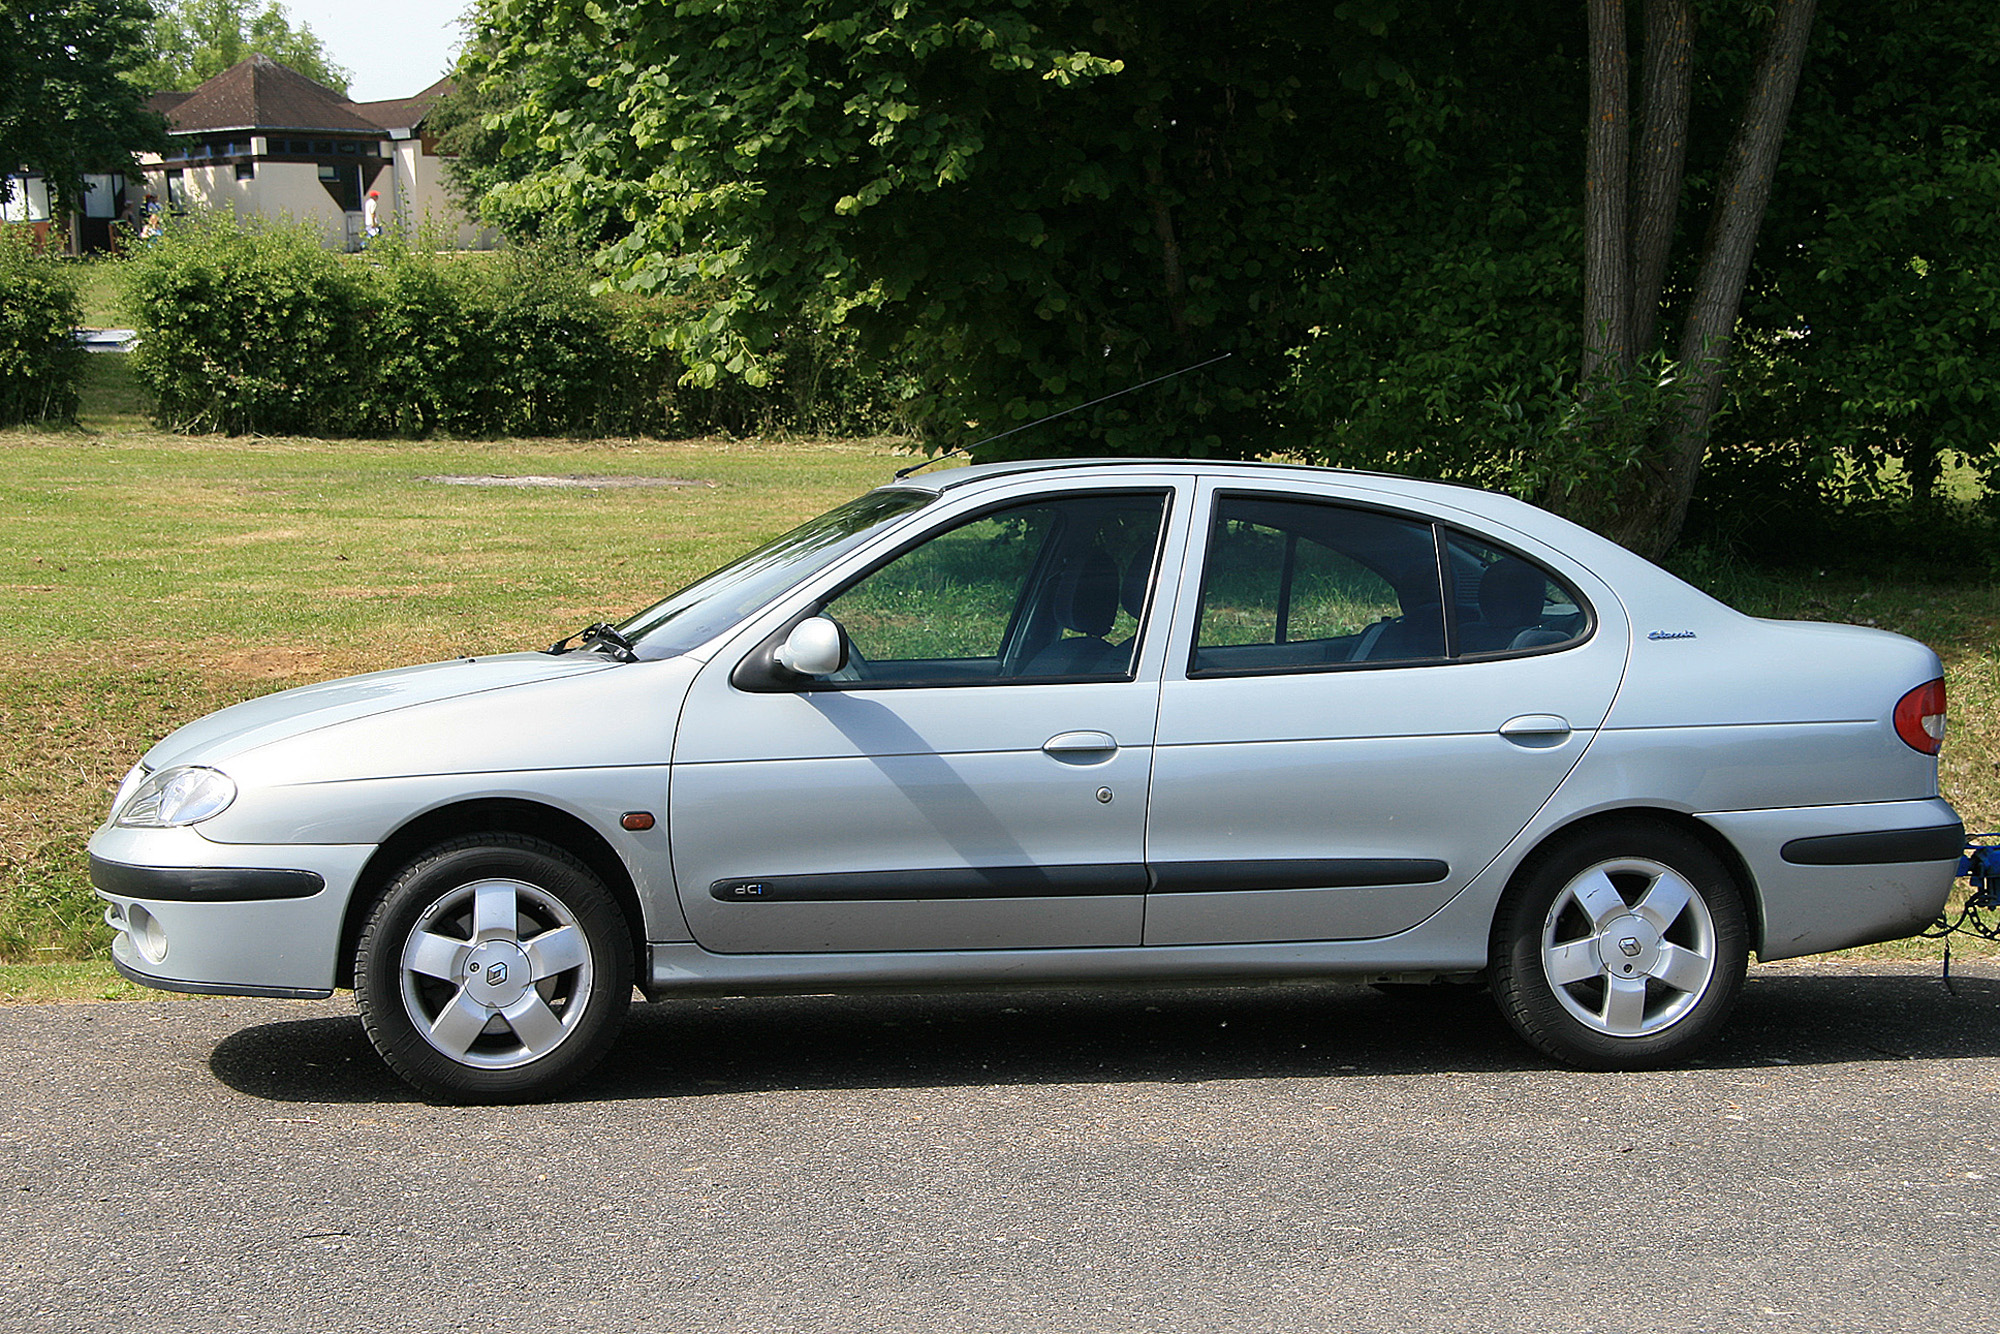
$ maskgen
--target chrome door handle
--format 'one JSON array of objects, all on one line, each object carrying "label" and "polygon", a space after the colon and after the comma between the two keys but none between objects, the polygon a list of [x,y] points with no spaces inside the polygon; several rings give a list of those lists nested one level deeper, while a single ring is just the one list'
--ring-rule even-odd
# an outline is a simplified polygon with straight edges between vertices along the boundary
[{"label": "chrome door handle", "polygon": [[1056,735],[1045,742],[1041,748],[1046,753],[1057,756],[1079,755],[1112,752],[1118,750],[1118,743],[1110,734],[1099,731],[1073,731]]},{"label": "chrome door handle", "polygon": [[1499,734],[1508,740],[1527,745],[1553,745],[1570,735],[1572,729],[1567,720],[1559,716],[1546,714],[1519,715],[1502,723],[1498,729]]}]

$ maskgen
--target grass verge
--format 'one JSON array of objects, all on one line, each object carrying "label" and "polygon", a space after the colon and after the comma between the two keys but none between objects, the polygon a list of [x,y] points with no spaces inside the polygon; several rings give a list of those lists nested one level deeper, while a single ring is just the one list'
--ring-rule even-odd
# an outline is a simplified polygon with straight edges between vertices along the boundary
[{"label": "grass verge", "polygon": [[32,964],[0,964],[0,1005],[63,1002],[163,1000],[178,999],[181,994],[161,991],[127,982],[108,961],[95,959]]}]

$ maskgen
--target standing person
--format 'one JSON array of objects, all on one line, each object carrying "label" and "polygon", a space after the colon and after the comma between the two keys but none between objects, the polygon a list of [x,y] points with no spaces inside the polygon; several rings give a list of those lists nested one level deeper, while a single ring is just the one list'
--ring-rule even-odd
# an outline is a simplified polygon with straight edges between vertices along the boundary
[{"label": "standing person", "polygon": [[369,190],[364,205],[364,220],[365,234],[371,239],[381,235],[382,228],[378,219],[379,201],[379,190]]}]

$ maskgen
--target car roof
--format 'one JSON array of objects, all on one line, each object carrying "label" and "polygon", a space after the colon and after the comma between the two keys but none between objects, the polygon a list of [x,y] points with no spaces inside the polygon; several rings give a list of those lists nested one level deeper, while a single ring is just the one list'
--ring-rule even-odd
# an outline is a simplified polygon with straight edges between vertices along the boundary
[{"label": "car roof", "polygon": [[897,478],[889,486],[944,494],[1008,478],[1032,475],[1093,472],[1100,476],[1125,471],[1150,477],[1197,477],[1266,486],[1289,479],[1346,485],[1366,494],[1356,498],[1434,513],[1439,506],[1546,544],[1616,584],[1649,584],[1662,579],[1681,584],[1674,576],[1601,535],[1549,511],[1505,493],[1461,483],[1422,479],[1393,473],[1343,469],[1300,463],[1174,458],[1114,457],[1024,459],[966,466]]},{"label": "car roof", "polygon": [[1289,474],[1329,479],[1352,478],[1416,484],[1420,487],[1450,487],[1475,492],[1480,489],[1456,483],[1429,481],[1391,473],[1344,469],[1302,463],[1175,458],[1094,456],[1090,457],[1029,458],[962,466],[922,476],[899,476],[896,483],[940,492],[1001,477],[1033,472],[1075,470],[1140,470],[1192,476],[1216,476],[1240,474],[1268,479],[1273,475]]}]

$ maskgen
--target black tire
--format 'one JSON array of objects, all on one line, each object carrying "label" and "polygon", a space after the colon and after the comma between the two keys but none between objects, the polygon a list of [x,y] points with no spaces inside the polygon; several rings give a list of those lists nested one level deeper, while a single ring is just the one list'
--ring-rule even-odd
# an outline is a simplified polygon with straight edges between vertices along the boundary
[{"label": "black tire", "polygon": [[512,1102],[544,1097],[567,1086],[596,1066],[618,1035],[632,993],[633,950],[628,925],[616,899],[584,864],[553,844],[521,835],[489,834],[450,841],[426,853],[401,871],[373,910],[359,940],[354,991],[365,1029],[387,1064],[414,1087],[441,1100],[464,1103]]},{"label": "black tire", "polygon": [[1595,827],[1538,853],[1503,897],[1494,921],[1490,950],[1492,991],[1504,1017],[1531,1046],[1563,1062],[1591,1070],[1654,1069],[1686,1059],[1725,1023],[1739,993],[1748,962],[1748,929],[1742,892],[1723,862],[1696,837],[1659,821],[1633,819]]}]

